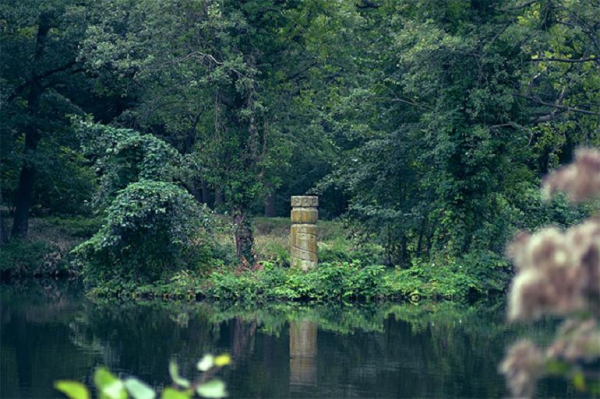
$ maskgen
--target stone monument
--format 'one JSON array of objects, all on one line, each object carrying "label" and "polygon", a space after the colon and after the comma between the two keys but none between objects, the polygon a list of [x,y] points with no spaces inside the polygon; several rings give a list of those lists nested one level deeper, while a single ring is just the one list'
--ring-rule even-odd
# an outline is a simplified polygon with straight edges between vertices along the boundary
[{"label": "stone monument", "polygon": [[316,268],[318,263],[317,248],[317,228],[316,224],[318,219],[318,196],[291,196],[291,203],[292,208],[291,215],[290,247],[291,253],[291,267],[299,267],[305,271]]}]

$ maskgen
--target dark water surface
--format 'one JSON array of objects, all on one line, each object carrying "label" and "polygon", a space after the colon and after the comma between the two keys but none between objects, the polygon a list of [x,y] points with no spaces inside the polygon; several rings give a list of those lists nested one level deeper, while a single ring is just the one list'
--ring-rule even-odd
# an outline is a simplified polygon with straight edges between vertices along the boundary
[{"label": "dark water surface", "polygon": [[[315,307],[274,304],[253,309],[202,304],[162,302],[97,304],[84,299],[76,284],[40,281],[24,284],[1,285],[0,398],[62,398],[51,386],[56,379],[76,379],[90,384],[95,366],[105,365],[121,376],[134,375],[158,388],[169,383],[167,367],[170,359],[177,359],[185,376],[194,377],[194,364],[205,353],[231,353],[235,363],[221,372],[232,398],[501,398],[506,396],[503,378],[497,373],[497,366],[503,355],[505,346],[523,336],[531,337],[541,343],[548,341],[553,327],[548,323],[531,327],[518,326],[508,327],[503,322],[503,305],[498,303],[476,305],[438,304],[381,304],[376,306],[334,307]],[[537,398],[574,397],[571,388],[559,381],[544,380],[538,387]]]}]

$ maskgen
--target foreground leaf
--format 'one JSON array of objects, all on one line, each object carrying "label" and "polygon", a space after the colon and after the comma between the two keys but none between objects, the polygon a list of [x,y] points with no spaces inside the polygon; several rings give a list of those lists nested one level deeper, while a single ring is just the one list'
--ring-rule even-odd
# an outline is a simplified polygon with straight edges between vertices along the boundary
[{"label": "foreground leaf", "polygon": [[180,391],[178,391],[172,388],[165,388],[162,393],[161,398],[162,399],[188,399],[192,396],[191,395]]},{"label": "foreground leaf", "polygon": [[205,355],[197,364],[197,366],[198,370],[204,372],[212,368],[215,363],[215,357],[212,355]]},{"label": "foreground leaf", "polygon": [[108,369],[104,367],[99,367],[96,371],[94,375],[94,382],[96,386],[101,393],[101,398],[118,399],[127,399],[127,392],[122,381],[113,375]]},{"label": "foreground leaf", "polygon": [[173,382],[180,386],[186,388],[190,388],[190,381],[184,378],[179,375],[178,364],[173,361],[171,361],[169,365],[169,371],[171,378]]},{"label": "foreground leaf", "polygon": [[131,395],[135,399],[155,399],[156,395],[155,391],[147,385],[141,381],[135,378],[129,378],[123,383]]},{"label": "foreground leaf", "polygon": [[215,366],[222,367],[231,363],[231,359],[230,355],[226,354],[223,354],[218,356],[214,359]]},{"label": "foreground leaf", "polygon": [[89,391],[85,385],[79,382],[75,381],[60,380],[55,382],[54,387],[58,390],[62,392],[66,395],[71,399],[90,399],[90,395]]},{"label": "foreground leaf", "polygon": [[210,381],[197,387],[197,393],[201,396],[207,398],[222,398],[227,396],[225,388],[225,383],[219,379],[214,379]]}]

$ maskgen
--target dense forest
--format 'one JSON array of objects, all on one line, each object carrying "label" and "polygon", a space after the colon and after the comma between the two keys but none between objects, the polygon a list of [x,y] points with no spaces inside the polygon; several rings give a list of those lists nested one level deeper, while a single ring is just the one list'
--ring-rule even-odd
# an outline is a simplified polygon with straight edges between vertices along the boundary
[{"label": "dense forest", "polygon": [[33,218],[100,220],[92,232],[72,253],[71,267],[80,268],[89,282],[112,280],[117,273],[123,280],[147,283],[178,272],[202,272],[227,263],[228,256],[216,242],[219,220],[229,219],[237,263],[253,268],[260,260],[254,248],[253,217],[288,217],[290,196],[308,193],[320,195],[320,219],[345,219],[344,231],[358,244],[369,243],[382,247],[381,259],[371,262],[406,269],[425,264],[437,269],[474,265],[474,279],[493,279],[485,269],[490,262],[501,263],[506,243],[518,228],[531,230],[549,224],[568,226],[587,216],[590,207],[570,208],[562,198],[544,204],[539,191],[540,179],[559,166],[571,162],[576,148],[600,146],[600,0],[457,0],[437,1],[389,0],[1,0],[0,5],[1,235],[5,256],[25,247]]}]

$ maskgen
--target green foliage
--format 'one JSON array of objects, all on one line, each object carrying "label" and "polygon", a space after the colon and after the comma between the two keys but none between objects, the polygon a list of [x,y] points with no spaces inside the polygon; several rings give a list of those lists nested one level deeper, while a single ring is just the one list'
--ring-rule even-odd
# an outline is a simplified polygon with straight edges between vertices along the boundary
[{"label": "green foliage", "polygon": [[47,217],[42,220],[43,223],[57,230],[58,233],[78,238],[89,238],[95,234],[100,228],[102,225],[102,219],[97,217],[95,218],[79,216],[77,217],[72,217],[68,218],[60,217]]},{"label": "green foliage", "polygon": [[417,262],[409,268],[398,272],[386,275],[385,286],[388,291],[402,293],[404,297],[418,299],[422,297],[431,298],[457,299],[471,297],[485,296],[505,291],[512,276],[512,272],[509,262],[492,252],[469,253],[455,261],[448,261],[447,264],[437,265],[433,263]]},{"label": "green foliage", "polygon": [[319,260],[324,263],[343,262],[351,262],[356,261],[362,264],[381,264],[384,262],[383,249],[381,246],[366,242],[361,243],[356,240],[349,239],[343,236],[339,236],[334,238],[330,241],[319,243]]},{"label": "green foliage", "polygon": [[407,270],[387,270],[382,266],[362,266],[357,262],[338,262],[334,263],[323,263],[315,270],[304,272],[298,269],[285,269],[267,263],[262,270],[255,272],[248,271],[237,273],[222,271],[213,273],[202,289],[205,298],[222,301],[236,301],[252,303],[271,300],[332,302],[375,301],[385,298],[412,299],[426,298],[453,299],[465,298],[472,294],[487,294],[494,290],[464,272],[460,271],[461,267],[453,268],[436,267],[432,265],[415,266]]},{"label": "green foliage", "polygon": [[[518,1],[500,2],[405,2],[383,1],[377,8],[360,11],[360,23],[351,24],[346,42],[337,43],[345,54],[344,71],[360,70],[362,74],[345,73],[329,92],[326,116],[327,131],[340,149],[334,172],[322,182],[322,187],[340,187],[351,197],[348,214],[365,236],[386,247],[386,264],[408,267],[413,259],[433,259],[437,253],[456,258],[468,252],[491,251],[502,254],[504,241],[524,222],[532,229],[543,223],[561,223],[566,213],[551,214],[531,194],[531,183],[560,163],[568,161],[577,145],[598,141],[598,101],[598,87],[589,84],[598,80],[598,27],[590,22],[598,19],[598,8],[586,2],[561,1],[524,3]],[[328,62],[333,67],[337,60]]]},{"label": "green foliage", "polygon": [[16,233],[21,236],[26,235],[29,215],[72,215],[90,213],[87,205],[96,187],[95,175],[79,150],[79,141],[68,117],[94,111],[97,118],[105,118],[110,112],[103,105],[112,99],[99,100],[92,90],[96,78],[84,74],[78,59],[78,48],[86,33],[90,15],[97,9],[94,3],[69,0],[50,0],[46,1],[24,0],[4,2],[0,6],[0,19],[3,28],[0,36],[3,52],[0,62],[0,95],[2,102],[0,114],[0,185],[2,206],[17,209],[15,221],[17,226],[23,226]]},{"label": "green foliage", "polygon": [[164,141],[152,135],[143,135],[134,130],[118,128],[87,122],[79,122],[79,134],[83,143],[82,147],[86,156],[94,160],[96,173],[100,176],[100,188],[96,196],[95,207],[101,209],[111,203],[118,191],[126,188],[128,184],[144,179],[157,181],[172,182],[183,177],[181,168],[182,158],[176,150]]},{"label": "green foliage", "polygon": [[77,275],[81,272],[81,268],[71,261],[72,257],[69,252],[83,240],[91,237],[100,228],[102,221],[98,218],[72,217],[45,217],[31,219],[29,239],[13,239],[8,243],[0,245],[0,269],[3,277],[60,276]]},{"label": "green foliage", "polygon": [[118,277],[142,283],[155,281],[162,276],[190,267],[194,270],[199,270],[210,258],[208,235],[200,230],[209,228],[210,218],[207,212],[186,191],[171,183],[143,180],[131,184],[119,192],[107,211],[106,223],[92,238],[76,248],[75,253],[85,265],[84,273],[87,280],[93,283]]},{"label": "green foliage", "polygon": [[[77,144],[77,140],[73,140],[66,146],[59,143],[43,143],[36,156],[37,176],[34,189],[34,196],[35,204],[31,210],[33,215],[54,215],[69,216],[82,215],[89,216],[91,211],[89,204],[97,188],[96,178],[88,162],[80,152],[78,148],[74,148]],[[75,135],[71,128],[66,128],[67,132],[73,136]]]},{"label": "green foliage", "polygon": [[[218,356],[206,355],[197,363],[197,370],[203,373],[193,382],[179,375],[177,362],[171,361],[169,365],[169,372],[173,385],[162,390],[160,399],[190,399],[197,396],[204,398],[223,398],[227,396],[226,388],[223,381],[212,375],[225,366],[231,363],[230,355],[223,354]],[[93,379],[98,395],[98,399],[126,399],[131,395],[132,399],[155,399],[159,393],[145,383],[134,377],[130,377],[123,379],[117,377],[105,367],[99,367],[95,370]],[[91,399],[90,390],[83,384],[76,381],[60,380],[55,382],[55,388],[66,395],[70,399]]]},{"label": "green foliage", "polygon": [[21,277],[44,276],[55,276],[66,275],[74,273],[73,267],[65,260],[66,254],[61,248],[48,242],[40,241],[12,240],[10,243],[0,246],[0,275],[3,277]]},{"label": "green foliage", "polygon": [[[402,268],[408,279],[396,283],[407,293],[434,277],[453,289],[432,289],[428,295],[460,296],[471,290],[482,293],[501,289],[507,273],[495,258],[516,228],[534,229],[544,224],[570,225],[588,214],[589,209],[570,210],[561,200],[545,207],[531,184],[568,160],[578,145],[599,145],[600,92],[598,7],[587,1],[379,1],[375,4],[350,0],[273,1],[117,0],[106,2],[67,0],[21,0],[0,5],[0,37],[5,56],[0,59],[0,119],[0,204],[26,223],[29,211],[42,215],[87,215],[90,203],[97,214],[117,218],[132,214],[126,229],[120,221],[107,219],[102,230],[82,248],[83,260],[100,265],[97,275],[147,281],[163,277],[158,269],[180,271],[189,259],[194,273],[198,262],[190,253],[205,247],[198,256],[208,264],[208,244],[193,243],[182,221],[155,220],[145,205],[132,205],[146,198],[127,198],[123,192],[132,184],[157,181],[188,188],[192,194],[234,217],[235,248],[228,241],[213,252],[226,264],[234,263],[233,251],[253,265],[255,255],[284,266],[289,263],[283,229],[288,222],[280,220],[272,231],[280,240],[254,245],[249,213],[259,211],[266,198],[275,198],[277,214],[288,214],[289,195],[313,191],[324,197],[322,216],[346,214],[353,224],[348,232],[359,238],[361,245],[328,238],[327,225],[322,230],[321,260],[326,264],[361,262]],[[443,267],[408,274],[408,269],[433,262]],[[166,250],[140,239],[142,232],[150,234],[150,242],[167,244]],[[117,272],[110,272],[109,262],[118,262]],[[87,115],[87,122],[70,123]],[[166,186],[168,198],[174,186]]]}]

